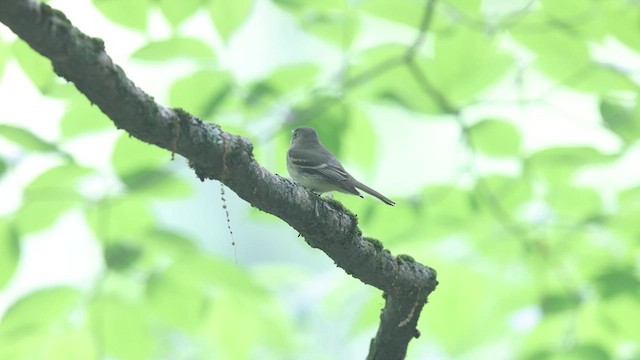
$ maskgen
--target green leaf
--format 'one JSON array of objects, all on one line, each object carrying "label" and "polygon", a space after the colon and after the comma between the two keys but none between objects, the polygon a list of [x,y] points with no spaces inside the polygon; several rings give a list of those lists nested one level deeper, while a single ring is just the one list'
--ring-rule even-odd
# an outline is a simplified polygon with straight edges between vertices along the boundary
[{"label": "green leaf", "polygon": [[354,321],[352,330],[353,330],[355,334],[359,334],[369,330],[373,327],[377,325],[380,320],[380,312],[384,305],[384,299],[379,296],[370,296],[365,303],[361,304],[358,311],[356,320]]},{"label": "green leaf", "polygon": [[173,278],[179,279],[185,285],[201,288],[222,289],[239,292],[244,294],[243,296],[263,297],[265,290],[257,284],[249,274],[226,261],[199,253],[190,256],[179,259],[172,264],[167,270]]},{"label": "green leaf", "polygon": [[92,335],[83,330],[73,329],[69,325],[56,328],[46,329],[46,328],[21,332],[14,336],[0,333],[0,359],[36,359],[59,360],[78,360],[95,359],[99,358],[97,353]]},{"label": "green leaf", "polygon": [[[294,108],[292,117],[296,119],[295,127],[301,126],[309,126],[314,128],[323,144],[339,158],[342,152],[343,136],[336,136],[336,134],[344,134],[350,118],[352,114],[352,110],[350,106],[333,97],[323,97],[319,96],[298,104]],[[294,127],[289,127],[288,130],[293,131]]]},{"label": "green leaf", "polygon": [[[447,98],[455,105],[459,106],[479,96],[479,93],[492,85],[504,75],[510,68],[512,64],[512,57],[505,52],[498,49],[495,40],[482,33],[465,27],[461,27],[455,31],[437,37],[435,45],[435,59],[421,59],[420,64],[422,73],[433,83],[433,87]],[[435,95],[422,91],[425,97],[432,97]]]},{"label": "green leaf", "polygon": [[49,337],[50,343],[47,347],[46,358],[48,360],[77,360],[96,359],[100,357],[98,354],[98,350],[94,340],[93,334],[83,330],[69,329],[65,329],[66,331],[61,332]]},{"label": "green leaf", "polygon": [[[256,321],[259,314],[256,308],[251,307],[246,299],[242,297],[238,298],[234,298],[229,294],[226,293],[216,294],[214,301],[215,306],[211,308],[210,315],[205,318],[203,328],[205,336],[214,340],[217,350],[222,354],[224,354],[223,358],[234,359],[250,359],[251,347],[257,343],[260,336],[260,331],[265,324],[257,321]],[[225,330],[222,324],[234,324],[231,329]]]},{"label": "green leaf", "polygon": [[577,14],[582,15],[590,10],[596,1],[574,0],[557,1],[551,0],[541,0],[544,12],[550,17],[557,20],[563,19],[561,20],[569,21],[575,18]]},{"label": "green leaf", "polygon": [[596,343],[590,344],[581,344],[577,345],[565,354],[563,354],[562,358],[568,360],[610,360],[613,354],[608,352],[604,347]]},{"label": "green leaf", "polygon": [[545,295],[542,300],[542,309],[546,315],[551,315],[565,312],[569,311],[573,311],[578,308],[578,307],[582,301],[579,294],[575,292],[558,292],[554,293]]},{"label": "green leaf", "polygon": [[416,28],[420,27],[420,23],[426,2],[411,0],[398,0],[394,1],[382,0],[370,0],[364,1],[361,6],[362,10],[375,16],[388,20],[404,24]]},{"label": "green leaf", "polygon": [[47,351],[41,347],[50,340],[50,332],[45,329],[40,330],[32,330],[28,332],[24,332],[19,335],[7,334],[0,331],[0,359],[38,359],[47,358]]},{"label": "green leaf", "polygon": [[638,303],[639,299],[637,290],[638,282],[636,277],[636,281],[632,284],[637,287],[634,295],[632,289],[628,289],[630,294],[612,297],[608,298],[602,302],[598,312],[599,318],[606,322],[608,332],[615,335],[618,340],[624,339],[635,343],[640,335],[640,330],[636,325],[640,319],[640,313],[638,310]]},{"label": "green leaf", "polygon": [[545,199],[555,211],[563,223],[567,221],[574,221],[578,222],[594,220],[597,217],[602,215],[602,201],[599,195],[595,190],[586,188],[581,188],[570,186],[552,186]]},{"label": "green leaf", "polygon": [[318,65],[307,63],[286,66],[278,68],[267,77],[251,85],[249,89],[249,93],[245,99],[245,105],[250,107],[263,108],[270,106],[279,98],[293,94],[301,88],[308,88],[312,86],[320,70]]},{"label": "green leaf", "polygon": [[527,29],[522,31],[516,31],[512,32],[517,41],[531,50],[536,53],[537,57],[535,64],[542,72],[562,82],[570,85],[580,80],[582,76],[587,76],[589,72],[590,56],[588,47],[586,41],[578,35],[570,31],[559,29],[555,31],[532,31]]},{"label": "green leaf", "polygon": [[472,17],[481,17],[482,15],[481,11],[482,7],[482,0],[452,0],[447,3],[455,7],[458,11],[462,11],[466,15]]},{"label": "green leaf", "polygon": [[[618,210],[608,218],[607,227],[627,242],[630,249],[634,249],[638,248],[640,236],[640,227],[637,226],[640,215],[640,185],[623,190],[618,193]],[[633,251],[629,249],[629,254]]]},{"label": "green leaf", "polygon": [[265,87],[272,89],[282,96],[289,93],[296,89],[310,87],[314,82],[316,77],[319,73],[320,69],[317,64],[307,63],[303,63],[299,64],[294,64],[278,68],[265,79],[259,82]]},{"label": "green leaf", "polygon": [[603,2],[607,9],[599,14],[604,21],[604,27],[609,33],[613,35],[624,44],[637,51],[640,50],[640,39],[637,35],[638,23],[638,4],[633,2],[622,3],[615,1]]},{"label": "green leaf", "polygon": [[[405,231],[420,225],[420,233],[422,237],[430,239],[437,239],[454,233],[458,233],[465,230],[458,225],[467,222],[477,216],[477,211],[472,200],[474,197],[471,192],[455,187],[448,185],[437,184],[428,186],[424,188],[420,201],[421,204],[426,204],[431,210],[425,214],[413,211],[415,219],[409,225]],[[404,224],[406,215],[399,217],[393,217],[398,221],[402,220]],[[387,216],[392,216],[390,212]]]},{"label": "green leaf", "polygon": [[2,78],[5,62],[6,64],[7,59],[9,59],[11,52],[10,48],[8,44],[4,44],[1,37],[0,38],[0,79]]},{"label": "green leaf", "polygon": [[16,213],[16,226],[21,233],[28,233],[40,231],[45,229],[52,225],[61,215],[74,206],[80,203],[82,198],[75,192],[69,192],[65,194],[60,194],[54,199],[44,199],[40,201],[36,200],[24,203]]},{"label": "green leaf", "polygon": [[[512,34],[520,41],[539,55],[535,65],[545,73],[557,79],[563,84],[579,91],[600,94],[604,94],[616,91],[637,91],[637,86],[624,71],[608,64],[594,61],[590,58],[589,43],[603,43],[611,34],[612,28],[620,24],[620,19],[633,12],[624,10],[628,6],[621,2],[590,0],[571,0],[563,1],[541,0],[542,7],[521,18]],[[627,24],[633,35],[636,31],[635,20]],[[607,24],[612,18],[616,24]]]},{"label": "green leaf", "polygon": [[121,198],[104,199],[96,204],[86,212],[87,221],[93,231],[100,240],[107,243],[124,243],[139,244],[149,240],[143,235],[153,228],[155,220],[150,208],[148,200],[129,195]]},{"label": "green leaf", "polygon": [[296,17],[301,28],[305,31],[339,46],[344,49],[349,48],[361,28],[360,15],[355,2],[343,0],[274,0],[275,3],[291,13]]},{"label": "green leaf", "polygon": [[77,184],[79,180],[92,173],[92,169],[72,164],[70,165],[62,165],[51,169],[43,173],[37,177],[25,188],[23,203],[21,207],[16,214],[16,227],[20,233],[25,233],[43,230],[52,224],[66,211],[81,202],[83,198],[78,192],[77,188]]},{"label": "green leaf", "polygon": [[[222,351],[234,359],[240,359],[245,350],[257,346],[254,342],[279,346],[287,346],[282,342],[290,336],[283,321],[284,315],[280,313],[277,304],[271,303],[267,291],[257,284],[253,275],[249,274],[227,261],[209,256],[184,243],[177,252],[169,251],[175,254],[174,261],[155,277],[149,280],[146,294],[152,311],[168,324],[187,332],[198,331],[201,335],[215,343],[215,353]],[[226,331],[219,331],[228,318],[237,319],[226,325]],[[175,236],[168,236],[165,241],[169,242]],[[167,256],[163,256],[163,264],[167,263]],[[251,328],[250,333],[246,332],[246,328]],[[224,299],[231,300],[229,304]]]},{"label": "green leaf", "polygon": [[493,174],[478,179],[475,189],[476,193],[480,195],[483,200],[489,202],[498,202],[500,207],[511,213],[516,212],[518,207],[531,200],[533,192],[529,183],[521,178],[516,178],[503,175]]},{"label": "green leaf", "polygon": [[53,193],[64,192],[68,190],[75,192],[77,186],[77,182],[81,180],[88,175],[92,174],[93,170],[87,167],[71,164],[65,164],[50,169],[44,172],[34,179],[25,189],[25,196],[27,200],[36,200],[45,192]]},{"label": "green leaf", "polygon": [[444,110],[439,105],[430,95],[425,93],[419,86],[415,76],[403,63],[402,59],[407,51],[404,47],[396,45],[384,45],[363,52],[361,59],[349,70],[350,74],[348,82],[353,88],[351,94],[367,102],[374,100],[399,106],[415,112],[434,114]]},{"label": "green leaf", "polygon": [[[452,357],[459,357],[467,349],[499,339],[508,331],[508,322],[513,312],[529,304],[535,292],[528,284],[529,277],[514,273],[506,274],[501,271],[493,276],[485,270],[479,270],[481,266],[474,266],[478,260],[471,253],[469,257],[455,258],[447,261],[439,260],[432,264],[438,271],[439,290],[442,294],[429,299],[429,307],[431,317],[420,325],[419,329],[422,334],[438,342]],[[459,247],[454,250],[444,248],[445,252],[461,254]],[[474,299],[473,306],[459,299]],[[491,300],[482,294],[493,293]],[[448,309],[448,315],[441,311]],[[459,340],[464,338],[464,346]]]},{"label": "green leaf", "polygon": [[140,141],[126,134],[122,134],[115,144],[112,156],[112,161],[115,172],[120,178],[124,180],[133,176],[139,173],[145,172],[156,169],[168,161],[170,157],[168,152],[157,147]]},{"label": "green leaf", "polygon": [[593,278],[593,283],[601,297],[606,298],[627,294],[634,297],[638,300],[640,300],[640,279],[636,273],[634,267],[630,265],[620,264],[611,264],[612,266]]},{"label": "green leaf", "polygon": [[252,10],[254,4],[254,0],[236,0],[232,1],[218,0],[213,0],[209,6],[210,14],[216,28],[223,39],[228,42],[231,36],[244,22]]},{"label": "green leaf", "polygon": [[618,195],[618,199],[620,206],[621,210],[626,211],[633,209],[640,209],[640,185],[635,186],[619,192]]},{"label": "green leaf", "polygon": [[135,30],[141,31],[145,31],[147,27],[148,11],[151,3],[147,0],[138,0],[134,1],[126,0],[92,0],[97,9],[106,17],[110,20],[116,23]]},{"label": "green leaf", "polygon": [[175,27],[194,14],[200,7],[203,4],[204,0],[157,0],[157,3],[165,18]]},{"label": "green leaf", "polygon": [[76,95],[68,105],[65,113],[60,121],[61,130],[63,137],[71,137],[108,128],[112,128],[113,124],[109,118],[95,105],[94,105],[82,95]]},{"label": "green leaf", "polygon": [[342,152],[343,155],[342,160],[352,162],[361,166],[365,166],[369,170],[375,163],[377,147],[377,136],[371,120],[364,111],[356,106],[351,106],[348,121],[348,126],[343,137],[350,140],[344,142]]},{"label": "green leaf", "polygon": [[487,155],[494,156],[517,156],[520,150],[521,138],[520,131],[509,122],[503,120],[485,119],[471,126],[468,131],[469,141],[473,147]]},{"label": "green leaf", "polygon": [[134,245],[127,243],[110,243],[105,246],[103,256],[108,269],[116,271],[123,271],[131,269],[136,263],[141,256],[141,249]]},{"label": "green leaf", "polygon": [[200,251],[194,241],[180,234],[171,231],[160,229],[152,229],[144,235],[149,240],[145,247],[145,251],[141,262],[153,269],[157,269],[157,263],[165,264],[167,257],[176,261],[187,260],[196,254]]},{"label": "green leaf", "polygon": [[128,360],[151,359],[154,352],[154,343],[147,312],[140,305],[131,303],[112,297],[103,296],[94,300],[90,307],[90,324],[92,332],[101,346],[102,356],[122,360]]},{"label": "green leaf", "polygon": [[12,48],[13,54],[20,65],[22,69],[32,82],[41,92],[45,94],[52,89],[56,82],[57,77],[54,72],[50,61],[38,53],[23,41],[14,41]]},{"label": "green leaf", "polygon": [[190,332],[195,331],[202,320],[205,313],[206,305],[206,288],[185,281],[180,276],[186,274],[178,274],[168,269],[168,271],[150,277],[147,283],[146,294],[150,307],[154,312],[157,315],[171,326]]},{"label": "green leaf", "polygon": [[360,22],[357,14],[345,6],[345,9],[341,9],[336,11],[315,12],[310,16],[304,16],[299,18],[302,28],[308,32],[339,46],[344,49],[348,48],[352,43],[356,36],[360,28]]},{"label": "green leaf", "polygon": [[[599,344],[572,344],[572,346],[560,351],[554,351],[547,348],[538,349],[522,359],[529,360],[559,359],[568,360],[609,360],[613,358],[613,354],[607,352],[605,348]],[[548,346],[552,347],[553,345]]]},{"label": "green leaf", "polygon": [[200,71],[177,81],[171,87],[169,95],[171,106],[183,108],[195,115],[202,118],[207,118],[213,115],[216,110],[225,103],[231,93],[232,87],[232,80],[230,75],[225,72]]},{"label": "green leaf", "polygon": [[[378,238],[384,241],[385,245],[391,242],[407,238],[412,231],[418,233],[417,228],[423,229],[428,228],[431,223],[425,224],[425,221],[419,221],[419,212],[414,208],[405,206],[401,207],[394,207],[386,206],[375,199],[365,199],[366,201],[349,195],[345,195],[345,200],[340,201],[346,203],[348,208],[358,215],[359,220],[363,225],[367,233],[375,234]],[[392,219],[394,226],[385,226],[385,222]],[[399,210],[397,212],[389,211],[394,208]],[[357,203],[357,207],[348,202]],[[420,235],[424,236],[424,232],[419,231]],[[363,210],[358,210],[359,206]],[[361,180],[366,182],[366,179]]]},{"label": "green leaf", "polygon": [[273,3],[283,8],[284,9],[291,10],[295,10],[300,8],[304,6],[303,5],[302,0],[273,0]]},{"label": "green leaf", "polygon": [[635,91],[639,88],[633,81],[632,77],[629,76],[622,70],[606,64],[590,63],[588,66],[574,76],[570,77],[565,84],[576,90],[586,92],[597,94],[607,94],[618,91]]},{"label": "green leaf", "polygon": [[319,12],[344,11],[348,3],[344,0],[274,0],[273,2],[283,9],[291,12],[298,17],[305,17],[312,16]]},{"label": "green leaf", "polygon": [[[526,244],[528,235],[526,225],[520,225],[517,218],[512,219],[508,209],[503,205],[499,194],[495,194],[492,198],[487,199],[482,203],[480,203],[482,211],[471,217],[463,229],[457,230],[468,237],[473,248],[472,252],[481,255],[483,262],[489,267],[502,269],[509,268],[522,268],[522,263],[519,258],[522,254],[523,244]],[[496,246],[496,239],[500,239],[500,245]]]},{"label": "green leaf", "polygon": [[621,203],[620,210],[611,216],[608,217],[606,224],[608,229],[609,229],[616,235],[626,242],[629,249],[636,249],[638,246],[638,239],[640,239],[640,229],[637,225],[640,217],[640,208],[637,202],[634,204],[629,204]]},{"label": "green leaf", "polygon": [[192,193],[192,188],[189,182],[168,171],[151,169],[152,170],[143,170],[132,174],[124,178],[123,181],[131,192],[136,195],[141,195],[153,197],[181,197],[186,196]]},{"label": "green leaf", "polygon": [[13,142],[20,146],[26,150],[41,152],[56,151],[56,146],[40,138],[31,132],[23,128],[10,125],[4,125],[0,124],[0,135],[8,140]]},{"label": "green leaf", "polygon": [[234,293],[235,292],[216,292],[212,297],[210,309],[204,320],[201,333],[205,338],[214,340],[210,350],[221,354],[220,358],[237,359],[251,359],[255,349],[269,345],[273,347],[276,354],[283,354],[290,346],[288,341],[294,334],[283,313],[276,303],[267,298],[253,298]]},{"label": "green leaf", "polygon": [[631,145],[632,143],[640,138],[640,103],[633,109],[628,108],[611,100],[601,99],[599,109],[603,120],[606,126],[620,137],[627,145]]},{"label": "green leaf", "polygon": [[555,316],[543,316],[538,322],[533,330],[530,330],[522,346],[523,352],[528,356],[519,356],[519,358],[530,360],[540,360],[553,358],[558,341],[566,333],[568,320],[570,322],[571,311],[564,313],[560,313]]},{"label": "green leaf", "polygon": [[552,182],[565,181],[570,179],[575,173],[579,169],[586,166],[607,163],[616,158],[615,155],[606,155],[591,147],[585,146],[568,146],[564,147],[555,147],[542,150],[537,152],[530,156],[527,166],[541,175],[548,181]]},{"label": "green leaf", "polygon": [[0,289],[2,289],[12,278],[20,258],[20,254],[19,235],[11,223],[7,219],[0,218]]},{"label": "green leaf", "polygon": [[0,158],[0,177],[2,177],[4,173],[5,173],[8,168],[8,166],[3,158]]},{"label": "green leaf", "polygon": [[3,318],[0,324],[0,334],[5,335],[19,336],[22,333],[37,330],[44,327],[50,327],[59,322],[63,323],[67,321],[71,312],[79,305],[80,295],[76,290],[66,287],[55,287],[34,292],[22,298],[10,306]]},{"label": "green leaf", "polygon": [[187,58],[198,61],[205,61],[212,64],[215,55],[211,47],[200,39],[185,37],[176,37],[164,40],[149,42],[137,50],[132,55],[133,59],[148,61],[158,61],[160,62]]}]

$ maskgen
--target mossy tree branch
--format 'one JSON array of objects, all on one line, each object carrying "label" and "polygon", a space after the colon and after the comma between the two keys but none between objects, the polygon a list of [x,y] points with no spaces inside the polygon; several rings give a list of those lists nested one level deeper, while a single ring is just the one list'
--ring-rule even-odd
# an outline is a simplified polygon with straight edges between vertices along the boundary
[{"label": "mossy tree branch", "polygon": [[362,237],[356,217],[336,202],[324,200],[286,179],[271,173],[257,163],[252,154],[252,145],[247,139],[222,131],[219,126],[208,124],[180,109],[170,109],[158,104],[147,94],[134,84],[106,53],[101,40],[89,37],[73,26],[63,13],[34,0],[0,0],[0,20],[35,50],[50,60],[56,73],[70,82],[113,121],[115,125],[137,138],[183,156],[189,160],[200,179],[218,179],[252,205],[285,221],[303,236],[308,244],[325,252],[337,265],[356,278],[383,291],[386,301],[377,335],[372,341],[368,359],[404,359],[410,339],[418,336],[417,321],[428,296],[437,284],[435,271],[416,262],[407,256],[394,257],[377,242]]}]

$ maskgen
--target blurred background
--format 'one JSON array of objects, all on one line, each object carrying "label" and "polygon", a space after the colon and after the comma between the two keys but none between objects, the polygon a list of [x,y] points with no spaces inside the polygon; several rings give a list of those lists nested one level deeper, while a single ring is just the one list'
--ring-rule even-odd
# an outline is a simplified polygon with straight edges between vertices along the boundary
[{"label": "blurred background", "polygon": [[[358,216],[364,235],[378,239],[394,254],[406,254],[437,270],[439,283],[419,319],[420,338],[411,341],[407,359],[640,359],[640,180],[639,31],[640,3],[630,0],[450,0],[446,1],[404,0],[59,0],[47,2],[63,12],[83,33],[103,39],[108,53],[135,83],[165,106],[178,107],[253,141],[258,162],[273,172],[286,177],[285,156],[292,128],[311,125],[352,174],[398,203],[392,208],[374,199],[334,195]],[[199,182],[183,158],[138,141],[119,130],[71,84],[56,77],[49,62],[0,24],[0,359],[365,359],[384,302],[380,292],[343,273],[323,252],[310,248],[285,222],[256,210],[215,181]]]}]

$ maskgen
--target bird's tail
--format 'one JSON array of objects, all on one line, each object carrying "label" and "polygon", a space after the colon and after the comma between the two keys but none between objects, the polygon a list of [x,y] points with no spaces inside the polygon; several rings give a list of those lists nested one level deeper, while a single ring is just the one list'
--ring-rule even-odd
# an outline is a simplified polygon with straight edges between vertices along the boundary
[{"label": "bird's tail", "polygon": [[379,199],[385,203],[386,204],[393,206],[395,205],[395,202],[394,202],[378,192],[371,188],[365,185],[353,178],[352,177],[353,184],[355,187]]}]

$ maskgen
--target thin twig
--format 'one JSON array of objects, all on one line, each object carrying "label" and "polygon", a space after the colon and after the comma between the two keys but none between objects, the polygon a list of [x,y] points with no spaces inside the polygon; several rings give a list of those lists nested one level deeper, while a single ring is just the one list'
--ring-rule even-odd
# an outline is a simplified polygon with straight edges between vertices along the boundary
[{"label": "thin twig", "polygon": [[408,60],[414,58],[419,48],[423,44],[424,40],[432,22],[433,15],[435,11],[436,0],[428,0],[426,4],[420,24],[419,28],[418,35],[412,44],[408,49],[404,57]]},{"label": "thin twig", "polygon": [[408,59],[406,64],[409,70],[414,76],[414,78],[424,93],[434,100],[434,101],[443,112],[451,114],[458,114],[461,110],[453,105],[448,98],[437,89],[430,81],[418,66],[414,59]]}]

